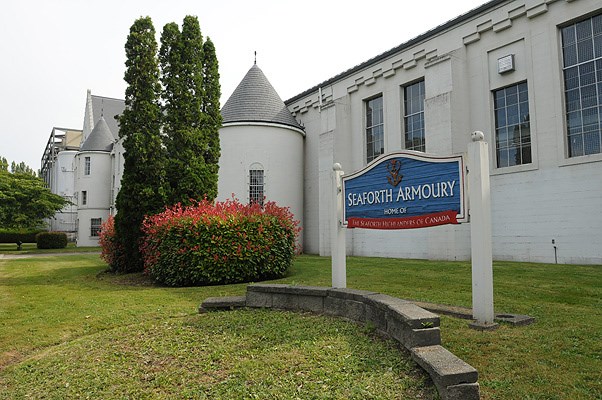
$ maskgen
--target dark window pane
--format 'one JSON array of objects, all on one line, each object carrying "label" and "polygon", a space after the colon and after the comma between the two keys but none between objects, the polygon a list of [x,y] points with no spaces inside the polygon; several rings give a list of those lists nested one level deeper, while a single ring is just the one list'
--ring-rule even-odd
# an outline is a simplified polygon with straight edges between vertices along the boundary
[{"label": "dark window pane", "polygon": [[577,41],[583,40],[584,39],[591,38],[592,34],[592,23],[591,19],[587,19],[587,20],[580,22],[576,24],[576,37]]},{"label": "dark window pane", "polygon": [[522,158],[521,163],[524,164],[530,163],[532,162],[531,147],[530,145],[525,145],[527,146],[523,146],[521,152]]},{"label": "dark window pane", "polygon": [[594,37],[594,55],[597,59],[598,58],[602,57],[602,34],[600,34]]},{"label": "dark window pane", "polygon": [[383,101],[382,96],[366,101],[366,158],[367,162],[370,162],[384,151],[382,148],[384,141],[383,137],[384,127],[383,123],[384,119],[383,114]]},{"label": "dark window pane", "polygon": [[[498,168],[527,163],[531,163],[530,145],[531,141],[530,134],[530,129],[528,97],[528,87],[526,82],[498,90],[493,92],[496,105],[495,115],[496,131],[496,157]],[[503,105],[501,99],[505,99]],[[528,152],[529,156],[525,157]]]},{"label": "dark window pane", "polygon": [[581,106],[584,108],[590,107],[597,106],[598,101],[597,100],[597,94],[596,85],[591,85],[582,87],[581,92]]},{"label": "dark window pane", "polygon": [[507,108],[507,121],[508,125],[514,125],[518,123],[519,121],[519,112],[518,105],[515,104],[508,107]]},{"label": "dark window pane", "polygon": [[598,129],[597,131],[593,131],[585,133],[583,137],[584,137],[584,154],[595,154],[600,153],[600,130]]},{"label": "dark window pane", "polygon": [[592,18],[592,23],[593,31],[594,35],[597,35],[602,34],[602,14]]},{"label": "dark window pane", "polygon": [[[602,104],[602,13],[562,29],[562,38],[564,58],[564,76],[567,130],[567,137],[569,157],[600,153],[601,120]],[[580,64],[576,67],[570,67],[576,63]],[[572,51],[574,46],[576,50],[576,54]]]},{"label": "dark window pane", "polygon": [[571,46],[564,47],[563,50],[564,64],[566,67],[571,66],[577,64],[577,49],[576,45],[569,45]]},{"label": "dark window pane", "polygon": [[572,112],[580,109],[581,108],[580,97],[580,93],[579,89],[575,89],[566,92],[565,97],[567,112]]},{"label": "dark window pane", "polygon": [[570,44],[574,44],[576,42],[575,33],[575,25],[571,25],[562,29],[562,37],[563,43],[565,46]]},{"label": "dark window pane", "polygon": [[579,71],[578,67],[571,67],[573,68],[568,68],[564,70],[565,88],[567,90],[578,88],[579,84]]},{"label": "dark window pane", "polygon": [[585,62],[593,58],[593,43],[591,39],[587,40],[579,41],[577,43],[577,58],[578,62]]},{"label": "dark window pane", "polygon": [[404,117],[405,139],[406,149],[412,150],[423,151],[425,146],[424,137],[424,81],[421,81],[414,84],[404,87]]}]

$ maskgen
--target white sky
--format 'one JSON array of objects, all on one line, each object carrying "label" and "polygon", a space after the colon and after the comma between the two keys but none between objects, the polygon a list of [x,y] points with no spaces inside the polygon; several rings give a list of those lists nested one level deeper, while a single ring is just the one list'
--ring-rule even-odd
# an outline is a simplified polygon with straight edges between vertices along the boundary
[{"label": "white sky", "polygon": [[23,161],[36,170],[40,168],[41,156],[53,127],[82,129],[86,90],[91,89],[93,94],[124,99],[124,46],[131,24],[140,16],[151,16],[158,40],[164,25],[169,22],[181,23],[185,15],[198,15],[203,35],[211,38],[215,45],[220,68],[223,105],[253,63],[253,52],[257,51],[257,63],[284,101],[313,86],[478,6],[487,0],[383,0],[375,2],[351,0],[307,0],[296,2],[280,0],[154,0],[7,0],[0,9],[0,155],[11,161]]}]

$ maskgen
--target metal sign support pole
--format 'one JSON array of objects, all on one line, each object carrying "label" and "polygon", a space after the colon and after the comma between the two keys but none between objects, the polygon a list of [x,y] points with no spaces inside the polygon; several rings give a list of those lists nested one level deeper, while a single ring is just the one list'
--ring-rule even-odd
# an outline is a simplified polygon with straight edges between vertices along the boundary
[{"label": "metal sign support pole", "polygon": [[472,272],[472,299],[473,317],[476,321],[475,328],[485,328],[494,326],[492,251],[491,206],[490,195],[490,184],[488,146],[484,140],[482,132],[473,132],[472,141],[468,146],[469,168],[470,220],[471,238]]},{"label": "metal sign support pole", "polygon": [[342,181],[342,176],[344,173],[340,164],[336,162],[333,166],[333,192],[332,196],[333,204],[331,216],[331,237],[332,277],[332,288],[346,288],[346,229],[343,225],[343,202]]}]

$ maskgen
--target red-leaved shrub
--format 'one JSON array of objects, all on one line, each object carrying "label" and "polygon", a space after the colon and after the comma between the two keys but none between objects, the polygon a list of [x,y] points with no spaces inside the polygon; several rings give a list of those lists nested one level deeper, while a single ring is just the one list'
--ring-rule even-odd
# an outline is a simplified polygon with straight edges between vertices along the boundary
[{"label": "red-leaved shrub", "polygon": [[123,262],[124,253],[121,245],[117,239],[115,230],[114,217],[111,215],[106,221],[102,223],[100,232],[99,243],[101,247],[101,258],[106,262],[107,262],[112,270],[116,270],[117,263]]},{"label": "red-leaved shrub", "polygon": [[266,203],[263,208],[257,204],[249,205],[242,204],[236,200],[214,203],[204,200],[187,207],[176,205],[159,214],[146,217],[142,228],[145,235],[141,249],[145,264],[145,270],[157,282],[171,286],[210,285],[264,280],[283,276],[291,265],[295,252],[296,236],[300,230],[290,211],[271,202]]}]

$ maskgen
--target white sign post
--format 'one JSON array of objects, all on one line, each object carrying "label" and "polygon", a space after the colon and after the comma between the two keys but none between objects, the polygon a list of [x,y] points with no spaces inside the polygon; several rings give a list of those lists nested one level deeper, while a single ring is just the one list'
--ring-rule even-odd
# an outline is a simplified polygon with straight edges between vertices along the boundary
[{"label": "white sign post", "polygon": [[332,272],[332,288],[346,288],[346,230],[343,224],[342,215],[343,217],[343,205],[342,176],[344,173],[340,164],[336,162],[333,166],[333,191],[332,198],[333,204],[331,218],[331,242]]},{"label": "white sign post", "polygon": [[[441,157],[406,151],[381,156],[363,169],[343,178],[342,166],[336,162],[333,166],[332,181],[331,245],[332,267],[332,287],[346,288],[346,228],[385,229],[406,229],[465,222],[464,191],[464,165],[462,156]],[[497,326],[494,322],[491,208],[488,146],[481,131],[472,133],[472,142],[468,144],[470,216],[472,268],[472,295],[473,317],[476,322],[470,325],[476,329],[491,329]],[[424,202],[422,206],[417,206],[415,197]],[[411,174],[419,169],[421,174]],[[402,181],[407,182],[406,186],[401,186]],[[413,202],[406,207],[405,202]],[[437,196],[432,195],[437,189]],[[401,199],[402,207],[398,204]]]},{"label": "white sign post", "polygon": [[472,326],[478,329],[488,329],[497,326],[494,322],[493,287],[491,208],[488,145],[483,139],[483,133],[477,131],[472,134],[472,142],[468,144],[469,171],[468,176],[470,207],[471,246],[472,264],[472,298],[473,318],[477,321]]}]

